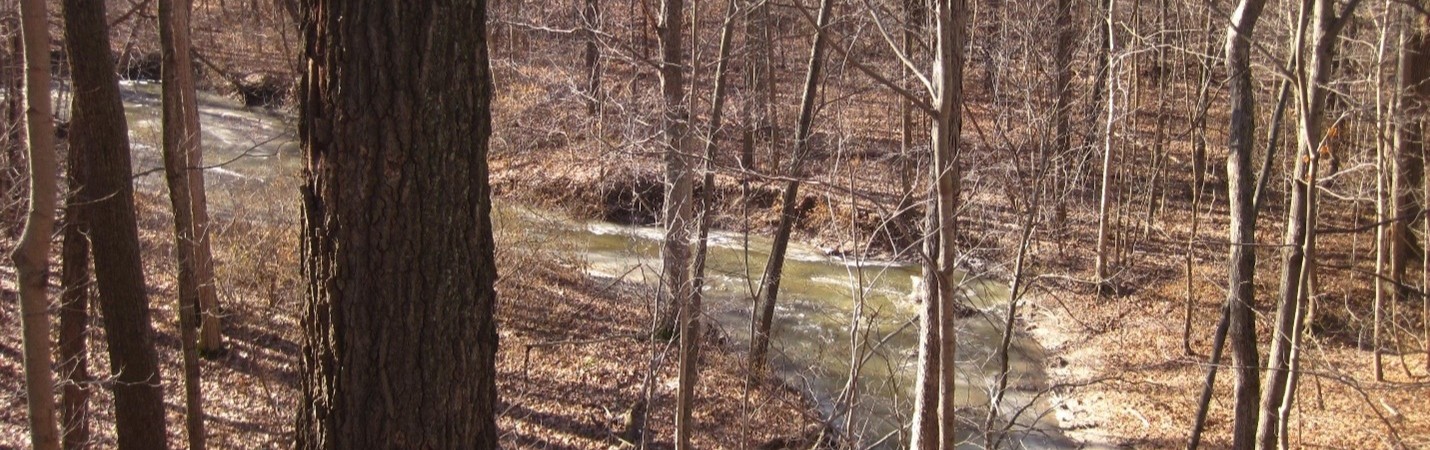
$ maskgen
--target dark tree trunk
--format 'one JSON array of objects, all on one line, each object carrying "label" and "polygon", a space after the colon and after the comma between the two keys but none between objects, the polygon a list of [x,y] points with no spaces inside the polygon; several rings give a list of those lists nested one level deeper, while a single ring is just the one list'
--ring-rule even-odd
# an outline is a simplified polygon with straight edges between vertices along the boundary
[{"label": "dark tree trunk", "polygon": [[163,392],[142,265],[134,203],[128,130],[108,41],[108,31],[103,3],[91,0],[64,0],[65,33],[74,86],[73,112],[69,138],[71,152],[83,153],[81,187],[75,199],[81,206],[78,213],[84,223],[104,225],[89,227],[97,293],[108,342],[110,366],[118,370],[113,384],[118,446],[122,449],[148,449],[167,448]]},{"label": "dark tree trunk", "polygon": [[[1422,122],[1430,96],[1430,17],[1418,11],[1405,11],[1412,18],[1407,27],[1411,33],[1400,58],[1397,78],[1400,84],[1401,113],[1405,120],[1396,130],[1391,187],[1391,208],[1393,220],[1390,225],[1389,245],[1390,277],[1394,281],[1392,302],[1404,302],[1412,298],[1405,275],[1418,242],[1411,230],[1419,219],[1422,207],[1417,198],[1423,172],[1422,152],[1424,133]],[[1377,379],[1384,378],[1378,370]],[[1417,6],[1424,6],[1426,2],[1421,1]]]},{"label": "dark tree trunk", "polygon": [[657,303],[656,337],[667,338],[675,334],[676,320],[680,306],[689,296],[690,231],[692,206],[694,141],[689,132],[690,113],[686,96],[683,34],[684,0],[665,0],[662,11],[659,38],[662,55],[660,78],[664,104],[663,124],[667,148],[664,153],[665,171],[665,193],[663,211],[665,234],[661,249],[662,271],[662,286]]},{"label": "dark tree trunk", "polygon": [[418,1],[413,2],[308,0],[303,3],[308,68],[301,86],[300,140],[305,153],[302,250],[308,290],[304,326],[302,394],[297,414],[296,449],[412,449],[496,449],[498,436],[494,419],[497,334],[494,314],[496,276],[487,157],[493,93],[486,42],[486,6],[484,0]]},{"label": "dark tree trunk", "polygon": [[71,148],[67,157],[66,169],[69,194],[65,210],[65,225],[63,233],[59,345],[59,369],[63,382],[61,410],[62,444],[66,450],[85,449],[90,438],[88,415],[88,384],[91,380],[88,372],[87,333],[89,317],[90,285],[88,229],[80,213],[83,205],[77,201],[77,196],[82,187],[84,153]]},{"label": "dark tree trunk", "polygon": [[[1250,64],[1250,45],[1257,22],[1265,4],[1265,0],[1242,0],[1234,14],[1234,23],[1228,28],[1225,52],[1229,83],[1231,113],[1227,165],[1229,207],[1230,211],[1227,314],[1232,356],[1235,367],[1235,396],[1233,422],[1233,449],[1244,450],[1253,448],[1257,423],[1259,384],[1259,362],[1256,337],[1254,286],[1256,229],[1255,184],[1251,169],[1252,154],[1255,141],[1255,93]],[[1219,354],[1221,349],[1214,349],[1213,354]]]}]

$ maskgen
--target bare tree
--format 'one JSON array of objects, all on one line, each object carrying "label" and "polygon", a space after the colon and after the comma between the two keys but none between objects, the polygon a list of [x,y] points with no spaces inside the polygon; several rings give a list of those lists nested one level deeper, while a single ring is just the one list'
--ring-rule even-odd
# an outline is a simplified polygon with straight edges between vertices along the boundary
[{"label": "bare tree", "polygon": [[798,190],[804,173],[804,166],[810,152],[809,137],[812,131],[819,84],[824,63],[823,56],[827,40],[826,28],[832,15],[833,0],[821,0],[816,25],[816,30],[804,82],[791,162],[787,168],[787,178],[782,195],[780,214],[758,293],[759,298],[757,324],[750,348],[750,367],[762,368],[767,358],[774,313],[787,250],[794,226],[800,219]]},{"label": "bare tree", "polygon": [[213,306],[216,302],[207,233],[207,218],[202,165],[201,132],[198,117],[196,93],[193,77],[189,31],[190,0],[159,0],[159,17],[161,46],[163,50],[162,78],[163,116],[163,154],[175,225],[175,251],[177,260],[179,293],[177,306],[183,367],[186,428],[189,448],[200,450],[206,448],[199,354],[200,346],[198,314],[202,306]]},{"label": "bare tree", "polygon": [[[1297,55],[1293,64],[1299,116],[1298,150],[1288,212],[1286,238],[1283,250],[1280,298],[1277,309],[1265,389],[1262,393],[1260,417],[1256,435],[1257,449],[1272,449],[1277,447],[1279,425],[1295,396],[1288,394],[1288,378],[1292,363],[1292,346],[1301,330],[1296,327],[1309,296],[1309,279],[1314,276],[1315,265],[1316,171],[1324,152],[1329,152],[1323,116],[1328,95],[1326,84],[1330,76],[1336,40],[1360,0],[1349,0],[1338,15],[1334,9],[1333,0],[1306,0],[1302,7],[1298,41],[1305,38],[1305,31],[1311,31],[1309,61]],[[1304,45],[1297,45],[1298,53],[1305,52]]]},{"label": "bare tree", "polygon": [[[176,250],[179,272],[179,300],[181,307],[194,309],[195,330],[199,333],[195,344],[198,352],[213,353],[222,351],[218,305],[209,236],[206,194],[204,186],[202,138],[197,107],[197,97],[192,67],[189,17],[193,0],[160,0],[159,5],[160,40],[163,51],[162,89],[163,93],[163,143],[166,179],[174,212]],[[196,402],[191,407],[201,406]]]},{"label": "bare tree", "polygon": [[[1410,33],[1401,53],[1397,78],[1399,83],[1400,111],[1405,118],[1395,129],[1394,169],[1391,173],[1391,210],[1394,219],[1390,222],[1388,241],[1390,272],[1390,281],[1393,285],[1391,302],[1403,303],[1411,296],[1405,276],[1417,243],[1411,230],[1421,214],[1423,206],[1418,202],[1416,189],[1424,175],[1423,147],[1426,136],[1422,119],[1430,102],[1430,18],[1425,9],[1430,3],[1420,1],[1403,13],[1409,22],[1406,28]],[[1380,367],[1380,343],[1376,342],[1375,354],[1376,378],[1383,381],[1383,371]]]},{"label": "bare tree", "polygon": [[1254,87],[1250,63],[1252,38],[1265,4],[1265,0],[1242,0],[1233,14],[1232,24],[1228,27],[1225,50],[1229,84],[1231,111],[1227,166],[1229,208],[1231,213],[1229,229],[1228,296],[1226,305],[1233,360],[1236,370],[1233,434],[1232,448],[1245,450],[1252,448],[1256,432],[1257,402],[1259,391],[1259,362],[1256,344],[1254,285],[1257,208],[1255,200],[1255,183],[1250,169],[1255,137],[1255,112]]}]

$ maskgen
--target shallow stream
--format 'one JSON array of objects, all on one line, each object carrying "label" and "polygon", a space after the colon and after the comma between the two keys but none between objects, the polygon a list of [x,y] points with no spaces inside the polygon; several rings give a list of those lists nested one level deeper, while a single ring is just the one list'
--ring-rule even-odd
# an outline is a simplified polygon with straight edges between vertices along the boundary
[{"label": "shallow stream", "polygon": [[[826,416],[836,412],[835,401],[847,386],[854,346],[865,355],[857,378],[859,397],[849,429],[859,431],[870,444],[888,435],[879,448],[900,448],[897,428],[911,415],[916,357],[919,267],[905,263],[851,260],[827,255],[817,248],[793,243],[789,249],[774,325],[772,353],[777,371],[790,385],[811,395]],[[293,195],[297,192],[280,192],[275,180],[298,176],[301,160],[292,116],[243,107],[231,99],[201,92],[200,97],[207,184],[212,191],[247,191],[250,195],[210,195],[212,216],[222,218],[239,210],[231,202]],[[518,206],[498,204],[495,222],[499,232],[514,230],[537,234],[557,250],[583,262],[590,274],[654,286],[659,270],[660,229],[571,219],[555,213]],[[710,322],[743,349],[749,337],[751,300],[768,254],[769,241],[763,237],[716,231],[711,236],[705,305]],[[964,284],[965,297],[980,313],[961,321],[958,352],[959,378],[957,397],[964,430],[980,427],[997,373],[996,347],[1001,334],[1000,314],[1009,298],[1005,283],[975,280]],[[1048,403],[1036,395],[1045,385],[1042,348],[1025,336],[1017,335],[1013,341],[1010,380],[1002,409],[1013,412],[1031,404],[1013,426],[1013,440],[1025,448],[1073,448],[1077,446],[1060,435]],[[162,191],[158,85],[126,83],[123,89],[134,148],[136,181],[141,189]],[[851,345],[850,327],[858,310],[859,346]],[[832,420],[843,427],[847,418],[840,416]]]}]

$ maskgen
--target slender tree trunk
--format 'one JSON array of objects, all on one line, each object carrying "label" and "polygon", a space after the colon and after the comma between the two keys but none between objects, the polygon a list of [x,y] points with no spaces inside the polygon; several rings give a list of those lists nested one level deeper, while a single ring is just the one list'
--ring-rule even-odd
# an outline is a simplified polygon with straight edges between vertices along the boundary
[{"label": "slender tree trunk", "polygon": [[[1345,21],[1335,16],[1333,0],[1309,0],[1304,6],[1303,15],[1312,14],[1311,21],[1302,23],[1314,27],[1309,62],[1303,67],[1297,64],[1298,109],[1301,114],[1298,136],[1298,155],[1291,194],[1283,259],[1280,299],[1277,309],[1265,388],[1262,394],[1260,423],[1257,428],[1257,448],[1265,450],[1277,447],[1278,422],[1283,419],[1280,412],[1287,403],[1286,392],[1292,342],[1298,332],[1295,321],[1307,296],[1307,279],[1315,273],[1304,273],[1314,268],[1314,260],[1308,261],[1314,248],[1315,171],[1324,146],[1328,145],[1322,123],[1328,92],[1324,87],[1330,75],[1335,42]],[[1345,8],[1346,14],[1350,14],[1358,1],[1352,0]]]},{"label": "slender tree trunk", "polygon": [[103,2],[81,0],[65,0],[65,31],[75,95],[69,139],[71,152],[80,154],[80,168],[76,172],[79,188],[74,197],[80,224],[104,224],[86,227],[90,236],[97,296],[108,342],[110,365],[115,370],[113,386],[118,448],[125,450],[167,448],[163,390],[143,271],[134,203],[128,130],[108,40],[108,30]]},{"label": "slender tree trunk", "polygon": [[[84,205],[79,201],[80,194],[89,178],[86,174],[86,153],[94,149],[84,148],[85,142],[72,141],[67,155],[66,168],[68,194],[65,209],[65,225],[62,244],[62,296],[60,308],[60,370],[64,383],[62,392],[61,419],[63,447],[67,450],[79,450],[87,447],[91,436],[88,415],[89,384],[87,337],[91,291],[90,254],[89,238],[90,226],[83,218]],[[70,47],[78,51],[80,46],[93,44],[83,39],[100,40],[99,45],[108,46],[108,35],[100,34],[106,29],[90,30],[87,34],[72,35],[68,27],[65,31],[65,40],[81,40]],[[62,5],[66,24],[83,24],[85,7],[103,6],[103,2],[90,2],[83,5]],[[70,67],[74,81],[88,80],[90,74],[75,73],[88,67]],[[73,106],[81,106],[77,99]]]},{"label": "slender tree trunk", "polygon": [[664,105],[664,130],[667,147],[665,151],[665,175],[666,181],[663,214],[665,235],[661,250],[661,259],[663,264],[662,285],[657,303],[658,312],[656,338],[668,339],[674,336],[678,312],[685,300],[689,298],[690,224],[692,205],[692,189],[694,174],[692,162],[695,142],[688,130],[690,113],[686,99],[684,47],[682,43],[684,8],[684,0],[664,0],[659,37],[662,54],[660,73]]},{"label": "slender tree trunk", "polygon": [[177,306],[183,367],[186,429],[189,449],[200,450],[206,448],[199,354],[199,325],[198,314],[205,295],[212,294],[212,265],[208,254],[206,231],[201,233],[199,219],[205,206],[203,202],[203,177],[201,153],[201,131],[199,127],[196,95],[190,58],[189,25],[190,0],[159,0],[160,35],[163,52],[162,86],[163,102],[163,150],[166,176],[174,215],[176,264],[179,270]]},{"label": "slender tree trunk", "polygon": [[677,445],[690,448],[691,418],[695,402],[694,393],[698,377],[698,359],[701,335],[702,291],[705,284],[706,263],[712,217],[715,185],[714,166],[722,125],[723,105],[727,88],[726,77],[733,39],[735,20],[740,11],[737,0],[731,0],[727,7],[726,17],[722,25],[715,77],[708,139],[705,145],[702,186],[699,202],[697,249],[694,257],[691,296],[682,312],[680,338],[680,376],[677,391]]},{"label": "slender tree trunk", "polygon": [[[1053,112],[1054,132],[1054,154],[1057,159],[1072,158],[1072,147],[1071,110],[1076,94],[1072,87],[1074,71],[1072,66],[1076,36],[1076,29],[1073,23],[1074,5],[1072,0],[1057,0],[1055,24],[1058,33],[1054,45],[1054,60],[1056,75],[1056,101]],[[1066,216],[1067,200],[1063,198],[1072,187],[1071,181],[1076,177],[1071,168],[1061,167],[1054,172],[1055,180],[1053,186],[1058,197],[1054,199],[1055,220],[1051,228],[1055,230],[1061,229]]]},{"label": "slender tree trunk", "polygon": [[826,28],[832,16],[833,0],[821,0],[816,26],[816,32],[809,59],[800,108],[792,159],[787,172],[789,179],[785,184],[782,196],[781,212],[760,287],[760,306],[757,329],[751,344],[750,367],[762,368],[767,358],[772,325],[785,257],[794,226],[800,219],[798,190],[803,173],[803,166],[810,151],[808,139],[812,129],[819,84],[823,67],[823,55],[827,40]]},{"label": "slender tree trunk", "polygon": [[588,97],[587,102],[588,114],[595,116],[599,114],[603,103],[600,85],[601,79],[601,71],[599,45],[599,31],[601,23],[601,12],[599,0],[585,0],[584,6],[582,10],[582,17],[586,31],[586,44],[584,52],[584,59],[587,75],[586,92]]},{"label": "slender tree trunk", "polygon": [[[1400,85],[1400,111],[1405,120],[1396,127],[1394,165],[1391,181],[1391,210],[1394,216],[1389,228],[1389,250],[1390,278],[1394,283],[1391,300],[1395,305],[1405,302],[1412,296],[1405,276],[1417,243],[1411,231],[1418,220],[1423,206],[1418,202],[1416,189],[1422,182],[1424,163],[1423,159],[1425,132],[1423,118],[1430,100],[1430,15],[1406,7],[1410,35],[1401,52],[1397,78]],[[1377,341],[1375,350],[1378,380],[1383,380],[1383,374],[1379,367],[1381,349]],[[1417,7],[1430,6],[1426,1],[1416,2]]]},{"label": "slender tree trunk", "polygon": [[305,0],[306,70],[300,89],[300,141],[305,154],[302,247],[307,288],[300,402],[297,411],[295,448],[317,450],[412,448],[443,449],[497,448],[495,363],[499,335],[494,317],[496,277],[487,159],[493,93],[486,38],[486,1],[478,0],[391,2],[376,0]]},{"label": "slender tree trunk", "polygon": [[1229,236],[1228,291],[1227,307],[1229,336],[1232,342],[1232,356],[1236,371],[1233,435],[1232,448],[1242,450],[1253,448],[1256,433],[1257,401],[1259,393],[1259,361],[1256,344],[1254,284],[1257,211],[1255,201],[1255,182],[1250,171],[1255,135],[1255,93],[1250,64],[1250,44],[1254,36],[1254,29],[1264,8],[1265,0],[1242,0],[1233,15],[1232,25],[1227,29],[1226,56],[1230,95],[1231,113],[1227,165],[1229,207],[1231,212]]},{"label": "slender tree trunk", "polygon": [[24,40],[25,74],[27,110],[26,115],[30,186],[30,202],[20,242],[9,256],[15,265],[19,290],[26,394],[32,447],[37,450],[58,450],[60,443],[55,414],[53,373],[51,369],[49,304],[48,295],[50,237],[55,223],[54,209],[57,192],[57,171],[50,90],[50,43],[46,7],[44,0],[25,0],[20,2],[22,35]]},{"label": "slender tree trunk", "polygon": [[160,38],[163,51],[163,115],[165,170],[175,217],[177,255],[179,270],[179,300],[182,307],[194,308],[202,318],[196,345],[199,352],[216,353],[222,350],[218,305],[209,237],[206,196],[204,182],[201,134],[192,64],[189,21],[192,0],[159,0]]},{"label": "slender tree trunk", "polygon": [[[961,175],[960,162],[963,97],[963,77],[967,28],[967,0],[938,0],[934,5],[935,39],[933,70],[934,106],[935,112],[931,131],[933,159],[931,170],[930,229],[926,238],[925,281],[929,295],[922,312],[919,362],[912,449],[946,449],[955,446],[956,410],[955,404],[957,335],[956,330],[959,295],[954,287],[962,283],[956,280],[957,213],[959,209]],[[936,374],[936,381],[928,380]]]},{"label": "slender tree trunk", "polygon": [[1108,276],[1109,238],[1109,209],[1116,207],[1109,204],[1111,197],[1113,138],[1112,132],[1115,119],[1115,106],[1117,74],[1115,31],[1115,0],[1108,0],[1106,12],[1106,59],[1107,81],[1106,118],[1104,134],[1104,149],[1102,165],[1102,177],[1098,219],[1098,234],[1095,252],[1094,280],[1100,292],[1105,292],[1109,282]]},{"label": "slender tree trunk", "polygon": [[90,297],[89,248],[86,226],[82,225],[81,206],[75,200],[74,193],[81,189],[78,173],[82,170],[81,152],[70,150],[66,170],[71,195],[65,209],[66,222],[62,242],[62,297],[60,307],[59,368],[63,381],[61,412],[61,427],[63,446],[66,450],[81,450],[90,443],[90,425],[88,419],[88,403],[90,378],[88,368],[87,332],[89,319],[88,310]]}]

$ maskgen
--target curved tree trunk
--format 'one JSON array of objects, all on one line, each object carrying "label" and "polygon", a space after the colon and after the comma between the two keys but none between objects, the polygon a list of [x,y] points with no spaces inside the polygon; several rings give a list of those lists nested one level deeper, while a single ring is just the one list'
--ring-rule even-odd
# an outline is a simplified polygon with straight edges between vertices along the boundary
[{"label": "curved tree trunk", "polygon": [[37,450],[58,450],[60,442],[56,421],[51,361],[50,326],[48,293],[50,237],[55,223],[54,209],[57,191],[56,173],[57,169],[50,90],[50,52],[46,5],[43,0],[26,0],[21,2],[22,32],[24,41],[26,117],[30,184],[30,200],[23,233],[10,257],[15,265],[19,290],[25,384],[32,447]]},{"label": "curved tree trunk", "polygon": [[497,448],[495,362],[498,337],[494,315],[496,277],[487,158],[493,91],[486,42],[486,1],[478,0],[389,2],[378,0],[308,0],[303,3],[307,69],[301,87],[300,141],[305,154],[302,247],[307,287],[300,404],[297,409],[296,448],[311,450],[414,448],[435,449],[486,449]]}]

